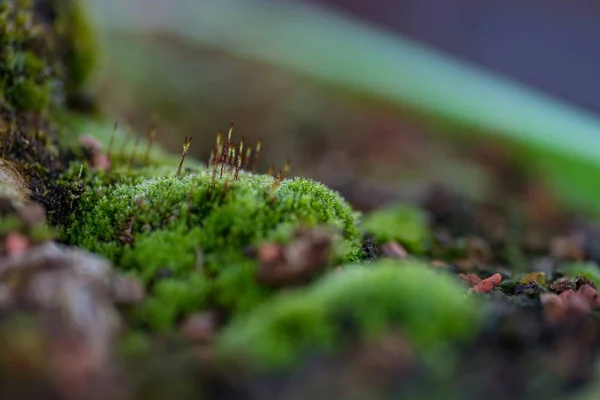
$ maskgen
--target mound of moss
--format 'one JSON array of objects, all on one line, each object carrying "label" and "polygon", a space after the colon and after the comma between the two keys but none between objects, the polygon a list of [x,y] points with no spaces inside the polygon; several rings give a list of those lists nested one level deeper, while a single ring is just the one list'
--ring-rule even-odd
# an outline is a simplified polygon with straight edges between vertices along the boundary
[{"label": "mound of moss", "polygon": [[261,301],[274,290],[256,283],[257,258],[246,256],[247,251],[266,241],[286,243],[298,227],[328,226],[339,233],[330,266],[361,258],[360,235],[357,225],[358,214],[335,192],[314,181],[296,178],[277,181],[273,176],[253,174],[241,171],[236,181],[230,171],[222,178],[205,167],[176,178],[173,168],[150,167],[126,172],[92,172],[85,167],[81,174],[71,180],[81,179],[86,189],[78,200],[76,211],[63,227],[66,241],[106,256],[118,267],[139,277],[149,288],[150,298],[137,313],[140,321],[154,328],[170,328],[176,319],[187,312],[211,306],[225,309],[234,313],[247,311]]},{"label": "mound of moss", "polygon": [[481,313],[474,299],[466,296],[464,288],[457,280],[444,272],[433,270],[421,263],[385,260],[369,265],[349,265],[341,272],[332,273],[311,286],[278,295],[271,301],[254,309],[251,313],[234,320],[222,333],[217,344],[220,357],[249,360],[258,367],[283,367],[293,365],[309,352],[334,353],[344,341],[344,337],[351,335],[358,339],[372,339],[386,331],[395,329],[407,335],[417,348],[421,349],[446,343],[450,340],[466,339],[476,332],[479,325]]}]

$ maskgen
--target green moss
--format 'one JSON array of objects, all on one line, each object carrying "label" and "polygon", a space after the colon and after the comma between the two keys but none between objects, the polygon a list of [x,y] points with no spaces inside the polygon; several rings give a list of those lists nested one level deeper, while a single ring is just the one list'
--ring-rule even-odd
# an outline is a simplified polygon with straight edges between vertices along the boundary
[{"label": "green moss", "polygon": [[[220,356],[227,358],[248,358],[260,366],[279,367],[295,363],[308,351],[317,350],[323,352],[333,352],[347,333],[349,322],[360,340],[372,338],[390,329],[400,329],[405,332],[417,347],[423,349],[456,339],[467,338],[478,330],[480,311],[472,298],[465,297],[465,290],[455,278],[419,263],[384,260],[367,266],[356,265],[347,267],[343,272],[332,273],[313,286],[278,295],[269,302],[258,307],[249,314],[234,320],[220,336],[217,346]],[[346,320],[340,324],[340,317]]]},{"label": "green moss", "polygon": [[[284,241],[290,238],[296,227],[325,226],[336,228],[341,244],[333,258],[334,263],[360,258],[360,234],[357,227],[357,215],[338,194],[319,183],[305,179],[284,179],[275,190],[273,177],[240,172],[239,180],[233,180],[230,172],[227,178],[213,180],[211,172],[203,168],[198,172],[190,172],[178,179],[174,177],[174,169],[150,168],[126,172],[93,173],[84,167],[81,179],[87,188],[79,200],[76,212],[63,228],[66,241],[104,255],[112,260],[119,268],[136,273],[145,282],[152,282],[158,271],[167,268],[173,278],[186,282],[191,274],[200,272],[211,279],[210,294],[212,305],[227,309],[235,313],[247,311],[267,297],[272,291],[255,283],[256,259],[247,258],[244,254],[246,248],[268,240]],[[169,309],[145,314],[151,319],[160,315],[160,321],[174,321],[184,310],[183,302],[156,301],[154,289],[149,300],[154,310],[168,304]],[[192,284],[181,284],[178,294],[197,290]],[[149,171],[156,176],[147,179]]]},{"label": "green moss", "polygon": [[426,214],[420,209],[410,205],[402,204],[397,204],[385,209],[375,211],[365,216],[364,223],[364,228],[374,236],[375,240],[381,243],[389,241],[396,241],[402,244],[409,251],[413,253],[420,254],[426,251],[429,247],[431,243],[431,235]]},{"label": "green moss", "polygon": [[189,273],[185,279],[177,279],[171,278],[162,280],[157,283],[153,289],[151,297],[140,307],[134,310],[133,320],[155,331],[168,331],[173,327],[173,323],[180,317],[186,314],[202,308],[207,305],[210,291],[210,285],[206,278],[197,273]]}]

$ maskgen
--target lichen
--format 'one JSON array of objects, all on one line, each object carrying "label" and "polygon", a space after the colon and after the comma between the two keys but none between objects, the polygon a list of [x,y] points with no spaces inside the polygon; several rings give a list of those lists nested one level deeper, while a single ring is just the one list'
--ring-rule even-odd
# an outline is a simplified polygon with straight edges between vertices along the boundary
[{"label": "lichen", "polygon": [[350,265],[340,272],[333,272],[314,285],[278,295],[271,301],[256,308],[250,313],[235,320],[223,331],[217,343],[217,347],[220,357],[248,361],[259,367],[286,367],[298,362],[309,351],[331,353],[336,351],[346,335],[354,335],[359,339],[373,338],[387,330],[398,329],[412,341],[417,348],[423,349],[445,343],[450,340],[466,339],[477,331],[482,310],[474,303],[474,299],[465,296],[465,290],[456,279],[440,271],[435,271],[420,263],[385,260],[369,265]]}]

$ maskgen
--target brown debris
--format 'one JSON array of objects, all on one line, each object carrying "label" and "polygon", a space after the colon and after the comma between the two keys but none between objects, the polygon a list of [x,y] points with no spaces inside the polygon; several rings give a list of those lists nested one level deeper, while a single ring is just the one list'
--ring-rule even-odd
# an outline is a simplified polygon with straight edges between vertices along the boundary
[{"label": "brown debris", "polygon": [[277,286],[287,286],[305,283],[311,280],[314,275],[326,267],[333,242],[332,233],[324,229],[316,228],[312,229],[299,231],[293,241],[285,247],[272,243],[265,243],[258,248],[258,256],[260,263],[256,278],[259,283]]}]

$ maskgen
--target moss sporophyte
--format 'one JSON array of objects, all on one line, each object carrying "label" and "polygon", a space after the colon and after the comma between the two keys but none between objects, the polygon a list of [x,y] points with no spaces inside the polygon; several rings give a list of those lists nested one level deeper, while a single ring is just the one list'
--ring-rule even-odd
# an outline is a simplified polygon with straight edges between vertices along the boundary
[{"label": "moss sporophyte", "polygon": [[226,140],[219,133],[207,165],[194,164],[192,168],[182,168],[190,143],[186,137],[177,171],[171,166],[131,162],[125,154],[109,154],[113,164],[106,170],[92,170],[87,164],[79,177],[81,164],[74,165],[62,181],[80,180],[85,189],[78,199],[75,210],[62,227],[65,241],[104,255],[114,262],[117,267],[138,276],[149,288],[149,298],[141,308],[135,311],[135,319],[154,328],[169,328],[177,318],[190,311],[211,307],[225,309],[233,314],[246,311],[264,300],[274,289],[256,282],[257,259],[246,255],[247,250],[266,241],[287,243],[297,229],[316,226],[331,228],[337,238],[329,264],[330,268],[342,262],[357,260],[361,257],[360,234],[357,224],[359,216],[339,194],[320,183],[308,179],[284,177],[284,171],[289,172],[289,160],[276,177],[250,172],[245,168],[258,169],[261,142],[253,150],[243,139],[236,145],[231,125]]}]

